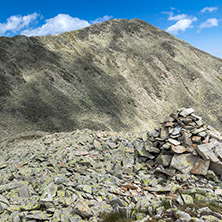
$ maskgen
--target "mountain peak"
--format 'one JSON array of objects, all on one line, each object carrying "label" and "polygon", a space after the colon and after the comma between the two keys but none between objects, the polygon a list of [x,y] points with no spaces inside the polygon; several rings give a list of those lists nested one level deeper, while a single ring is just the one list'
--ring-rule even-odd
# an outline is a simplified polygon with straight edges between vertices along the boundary
[{"label": "mountain peak", "polygon": [[221,100],[222,62],[219,58],[214,57],[193,47],[185,42],[141,20],[114,19],[79,30],[51,36],[34,37],[16,36],[12,38],[0,38],[0,135],[5,136],[9,134],[32,130],[48,131],[53,132],[88,128],[93,129],[123,131],[138,131],[151,128],[158,123],[164,114],[181,107],[193,107],[200,115],[204,115],[207,121],[220,131],[222,124]]}]

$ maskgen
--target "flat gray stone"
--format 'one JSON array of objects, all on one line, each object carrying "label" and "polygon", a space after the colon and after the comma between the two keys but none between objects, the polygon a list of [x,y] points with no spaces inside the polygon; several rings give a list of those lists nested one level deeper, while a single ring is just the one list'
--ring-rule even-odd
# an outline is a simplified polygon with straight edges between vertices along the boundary
[{"label": "flat gray stone", "polygon": [[168,142],[176,146],[180,145],[180,142],[177,140],[170,138],[169,137]]},{"label": "flat gray stone", "polygon": [[18,182],[10,182],[10,183],[2,185],[0,185],[0,193],[5,192],[3,191],[7,191],[18,188],[19,187],[23,186],[23,184]]},{"label": "flat gray stone", "polygon": [[173,156],[172,155],[168,155],[160,154],[156,160],[158,163],[165,167],[169,166]]},{"label": "flat gray stone", "polygon": [[32,211],[27,214],[26,214],[25,218],[28,219],[44,220],[46,220],[50,219],[51,215],[46,213],[47,212],[37,210],[33,210],[35,211]]},{"label": "flat gray stone", "polygon": [[172,177],[175,175],[175,171],[177,170],[173,169],[162,169],[156,168],[154,172],[156,174],[163,174],[167,176]]},{"label": "flat gray stone", "polygon": [[21,204],[21,209],[26,210],[35,210],[40,208],[40,197],[38,196],[32,196],[28,198],[24,198]]},{"label": "flat gray stone", "polygon": [[199,158],[192,169],[191,173],[193,174],[202,175],[206,175],[210,165],[210,161],[208,160],[204,160],[200,158]]},{"label": "flat gray stone", "polygon": [[171,164],[170,166],[180,171],[185,174],[189,174],[194,166],[198,158],[198,157],[191,155],[193,154],[187,153],[189,154],[174,154],[173,158],[172,159]]},{"label": "flat gray stone", "polygon": [[207,128],[205,125],[200,128],[196,128],[193,130],[192,131],[193,134],[198,134],[206,130]]},{"label": "flat gray stone", "polygon": [[172,133],[172,135],[176,135],[180,134],[182,127],[178,126],[176,127],[175,127]]},{"label": "flat gray stone", "polygon": [[18,188],[18,190],[19,196],[24,197],[29,197],[30,196],[29,191],[29,189],[28,185],[23,185],[23,186]]},{"label": "flat gray stone", "polygon": [[192,108],[183,108],[180,110],[182,110],[179,114],[184,117],[186,117],[196,111]]},{"label": "flat gray stone", "polygon": [[191,220],[191,216],[187,213],[179,210],[178,209],[175,213],[176,218],[179,219],[181,220],[179,221],[188,222]]},{"label": "flat gray stone", "polygon": [[145,150],[152,153],[160,153],[160,149],[159,149],[155,147],[153,147],[151,143],[146,143],[144,147]]},{"label": "flat gray stone", "polygon": [[216,162],[218,163],[211,162],[210,167],[211,170],[217,175],[222,175],[222,162]]},{"label": "flat gray stone", "polygon": [[196,149],[196,150],[201,157],[205,160],[210,160],[212,162],[219,162],[219,160],[215,154],[214,153],[212,149],[214,148],[214,144],[212,143],[208,143],[206,144],[202,144],[197,146]]}]

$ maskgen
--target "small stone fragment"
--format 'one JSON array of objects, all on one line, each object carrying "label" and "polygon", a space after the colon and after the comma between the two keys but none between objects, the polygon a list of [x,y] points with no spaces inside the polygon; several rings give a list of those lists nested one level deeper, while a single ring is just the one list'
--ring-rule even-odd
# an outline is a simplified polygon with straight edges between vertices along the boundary
[{"label": "small stone fragment", "polygon": [[175,127],[172,133],[172,135],[176,135],[180,134],[182,127],[180,126],[176,126],[178,127]]},{"label": "small stone fragment", "polygon": [[100,142],[99,141],[95,139],[93,143],[93,144],[96,149],[100,151],[101,149],[102,151],[102,146]]},{"label": "small stone fragment", "polygon": [[157,157],[156,161],[160,164],[165,167],[169,166],[173,156],[171,155],[165,155],[161,154]]},{"label": "small stone fragment", "polygon": [[176,199],[176,200],[180,205],[184,205],[184,202],[181,196],[182,195],[178,195]]},{"label": "small stone fragment", "polygon": [[160,150],[158,148],[154,147],[153,147],[151,143],[146,143],[144,147],[145,150],[152,153],[160,153]]},{"label": "small stone fragment", "polygon": [[212,215],[205,215],[200,218],[203,220],[209,222],[218,222],[222,221],[218,218]]},{"label": "small stone fragment", "polygon": [[154,172],[154,173],[159,174],[163,174],[167,176],[172,177],[175,175],[175,170],[173,169],[163,169],[165,170],[157,168],[156,168]]},{"label": "small stone fragment", "polygon": [[215,140],[221,141],[222,140],[222,136],[220,134],[217,130],[210,126],[208,126],[209,132],[211,137],[217,139]]},{"label": "small stone fragment", "polygon": [[207,136],[207,132],[202,132],[198,133],[198,136],[203,137],[201,138],[205,138]]},{"label": "small stone fragment", "polygon": [[156,138],[157,136],[158,138],[160,134],[158,130],[154,130],[150,132],[149,131],[149,136],[152,137]]},{"label": "small stone fragment", "polygon": [[50,219],[51,215],[46,213],[47,212],[36,210],[34,210],[25,215],[25,218],[28,219],[44,220],[46,220]]},{"label": "small stone fragment", "polygon": [[201,137],[199,136],[194,136],[193,135],[192,140],[195,144],[200,144],[201,142]]},{"label": "small stone fragment", "polygon": [[185,205],[189,205],[194,203],[193,199],[190,195],[184,194],[181,195],[183,199]]},{"label": "small stone fragment", "polygon": [[88,218],[93,215],[92,214],[92,213],[87,203],[85,203],[87,202],[81,199],[79,199],[76,204],[74,208],[74,211],[78,214],[84,218]]},{"label": "small stone fragment", "polygon": [[192,130],[192,134],[196,135],[197,134],[202,133],[200,132],[206,131],[207,127],[205,125],[200,128],[194,128],[196,129]]},{"label": "small stone fragment", "polygon": [[62,175],[55,177],[54,181],[55,183],[55,184],[59,185],[60,184],[65,184],[67,182],[67,178],[63,175]]},{"label": "small stone fragment", "polygon": [[171,148],[174,153],[176,153],[180,154],[185,152],[186,150],[187,149],[183,146],[177,146],[171,145]]},{"label": "small stone fragment", "polygon": [[180,145],[180,142],[177,140],[170,138],[169,137],[168,142],[176,146]]},{"label": "small stone fragment", "polygon": [[166,149],[167,150],[171,148],[171,144],[169,143],[164,143],[161,148],[162,149]]},{"label": "small stone fragment", "polygon": [[210,179],[214,181],[215,182],[219,181],[218,180],[218,179],[215,173],[213,172],[215,171],[209,170],[208,171],[206,177],[208,179]]},{"label": "small stone fragment", "polygon": [[86,150],[78,150],[80,151],[75,151],[74,154],[76,156],[84,156],[89,154],[90,153]]},{"label": "small stone fragment", "polygon": [[160,136],[162,139],[166,139],[168,136],[168,132],[167,128],[163,127],[164,128],[161,128],[160,132]]}]

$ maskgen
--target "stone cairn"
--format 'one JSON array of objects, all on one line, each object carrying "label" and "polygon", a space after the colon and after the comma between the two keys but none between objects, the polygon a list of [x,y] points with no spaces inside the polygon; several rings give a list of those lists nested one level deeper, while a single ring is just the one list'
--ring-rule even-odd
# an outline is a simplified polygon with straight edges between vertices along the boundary
[{"label": "stone cairn", "polygon": [[202,118],[194,114],[194,110],[191,108],[186,109],[182,108],[168,117],[161,123],[161,127],[150,132],[144,146],[135,146],[141,159],[145,161],[150,162],[152,166],[156,163],[160,164],[160,167],[169,168],[172,170],[159,170],[160,172],[171,175],[176,169],[185,174],[207,175],[208,169],[211,169],[216,175],[221,176],[222,174],[222,143],[220,142],[222,138],[218,132],[211,127],[206,125],[202,120]]},{"label": "stone cairn", "polygon": [[135,136],[111,132],[102,132],[87,130],[53,134],[39,133],[21,135],[14,138],[5,139],[0,141],[0,222],[81,222],[88,221],[93,222],[122,221],[111,219],[121,217],[125,221],[149,222],[153,221],[164,222],[176,221],[177,222],[185,221],[201,222],[222,220],[222,183],[221,179],[222,171],[222,147],[221,138],[218,132],[204,123],[201,118],[195,115],[193,108],[183,108],[166,118],[158,129]]}]

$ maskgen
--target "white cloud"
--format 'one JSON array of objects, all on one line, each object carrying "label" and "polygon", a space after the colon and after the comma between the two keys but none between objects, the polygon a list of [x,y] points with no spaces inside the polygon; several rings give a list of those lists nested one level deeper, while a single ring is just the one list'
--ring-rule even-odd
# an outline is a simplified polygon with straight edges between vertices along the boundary
[{"label": "white cloud", "polygon": [[33,36],[40,36],[45,35],[62,33],[62,32],[74,30],[83,28],[89,26],[90,24],[88,21],[77,18],[71,17],[70,15],[66,14],[59,14],[53,18],[45,20],[45,24],[38,28],[25,30],[21,32],[22,35]]},{"label": "white cloud", "polygon": [[99,23],[110,19],[113,17],[107,15],[103,17],[99,18],[96,19],[96,20],[88,22],[88,21],[73,17],[67,14],[59,14],[53,18],[49,19],[45,21],[45,24],[40,27],[33,29],[28,29],[21,32],[22,35],[31,36],[40,36],[45,35],[62,33],[63,32],[75,30],[84,28],[91,25],[92,24]]},{"label": "white cloud", "polygon": [[97,20],[91,21],[90,22],[90,23],[95,24],[96,23],[100,23],[111,19],[112,18],[114,17],[112,16],[105,15],[105,16],[95,19]]},{"label": "white cloud", "polygon": [[185,18],[178,21],[173,25],[169,27],[168,27],[166,31],[171,33],[174,34],[178,34],[179,31],[184,31],[182,32],[186,31],[186,29],[194,27],[192,25],[193,22],[197,20],[197,18],[195,17],[191,18]]},{"label": "white cloud", "polygon": [[218,10],[218,7],[206,7],[202,9],[201,12],[203,14],[208,12],[212,12]]},{"label": "white cloud", "polygon": [[18,16],[12,16],[8,18],[6,23],[0,23],[0,35],[3,35],[10,31],[14,33],[21,30],[22,29],[29,26],[30,24],[31,23],[36,20],[39,15],[36,13],[32,13],[34,14],[30,14],[25,16],[16,15]]},{"label": "white cloud", "polygon": [[185,14],[179,14],[174,16],[173,13],[170,13],[170,15],[168,19],[170,21],[176,20],[174,21],[176,21],[187,18],[189,16]]},{"label": "white cloud", "polygon": [[177,9],[173,7],[170,7],[170,8],[172,11]]},{"label": "white cloud", "polygon": [[218,26],[218,19],[214,18],[209,18],[211,19],[208,19],[204,22],[200,24],[199,29],[197,32],[199,33],[201,29],[207,28],[214,27]]}]

